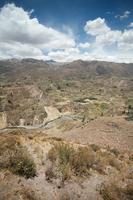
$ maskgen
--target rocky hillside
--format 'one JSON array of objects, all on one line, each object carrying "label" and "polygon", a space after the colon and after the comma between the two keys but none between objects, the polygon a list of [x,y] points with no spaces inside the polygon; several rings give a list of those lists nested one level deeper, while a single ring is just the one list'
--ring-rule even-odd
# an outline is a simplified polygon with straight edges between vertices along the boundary
[{"label": "rocky hillside", "polygon": [[44,62],[31,59],[26,59],[22,60],[12,60],[0,61],[0,200],[78,200],[133,200],[133,187],[132,183],[133,179],[132,173],[133,159],[133,153],[132,149],[133,139],[133,64],[120,64],[94,61],[92,62],[87,62],[79,60],[71,63],[58,63],[51,61]]},{"label": "rocky hillside", "polygon": [[123,114],[128,112],[129,101],[132,105],[133,82],[132,78],[133,74],[133,64],[120,64],[104,62],[98,62],[96,61],[90,62],[78,60],[71,63],[66,63],[58,64],[60,63],[47,62],[31,59],[15,60],[10,60],[0,61],[0,110],[3,122],[2,127],[10,126],[35,125],[43,125],[47,117],[47,113],[44,107],[51,106],[56,108],[61,115],[65,115],[76,116],[77,119],[88,120],[94,119],[101,116],[123,115]]}]

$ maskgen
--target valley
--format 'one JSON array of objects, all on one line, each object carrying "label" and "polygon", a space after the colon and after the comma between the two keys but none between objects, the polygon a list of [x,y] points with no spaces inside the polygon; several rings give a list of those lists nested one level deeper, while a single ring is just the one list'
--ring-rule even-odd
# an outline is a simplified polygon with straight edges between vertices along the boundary
[{"label": "valley", "polygon": [[63,63],[53,62],[31,59],[24,59],[20,60],[14,59],[9,60],[1,60],[0,63],[0,200],[77,200],[77,199],[84,200],[131,200],[133,196],[132,174],[133,170],[133,77],[133,64],[115,63],[99,61],[86,61],[78,60],[71,62]]}]

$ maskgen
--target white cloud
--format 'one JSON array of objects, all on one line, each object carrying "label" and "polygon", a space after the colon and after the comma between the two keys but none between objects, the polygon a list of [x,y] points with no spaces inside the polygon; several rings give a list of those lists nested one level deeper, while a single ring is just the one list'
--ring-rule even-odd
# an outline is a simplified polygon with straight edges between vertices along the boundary
[{"label": "white cloud", "polygon": [[131,30],[125,30],[122,35],[119,39],[118,47],[123,50],[125,51],[132,50],[133,50],[133,29],[129,29]]},{"label": "white cloud", "polygon": [[133,22],[131,22],[128,27],[129,27],[133,28]]},{"label": "white cloud", "polygon": [[121,61],[128,62],[133,62],[133,31],[132,26],[133,24],[131,22],[130,27],[132,29],[126,29],[123,31],[117,30],[112,30],[107,24],[105,20],[106,19],[97,18],[97,19],[89,21],[88,20],[84,28],[88,35],[92,35],[95,36],[95,40],[94,41],[91,45],[92,48],[93,46],[93,52],[89,55],[91,55],[96,58],[100,57],[101,59],[113,61],[117,62]]},{"label": "white cloud", "polygon": [[19,59],[23,58],[27,58],[31,57],[29,58],[41,59],[45,59],[45,57],[40,49],[32,46],[28,44],[22,44],[17,42],[9,43],[0,42],[0,56],[1,60],[3,58],[5,59],[12,58],[14,57]]},{"label": "white cloud", "polygon": [[121,20],[128,18],[131,12],[130,11],[126,11],[121,15],[116,15],[115,18],[119,18]]},{"label": "white cloud", "polygon": [[119,39],[121,36],[121,31],[115,30],[116,31],[111,30],[109,31],[104,34],[98,35],[96,38],[96,43],[99,44],[100,44],[104,46],[105,45],[106,46],[107,44],[107,46],[115,43],[119,41]]},{"label": "white cloud", "polygon": [[85,25],[84,29],[88,36],[93,36],[93,40],[86,41],[82,43],[75,42],[75,37],[70,27],[63,25],[62,29],[65,32],[58,31],[50,27],[43,25],[39,22],[37,18],[31,16],[32,11],[28,12],[24,11],[22,7],[17,7],[13,4],[6,4],[0,11],[0,59],[15,58],[29,58],[41,59],[45,60],[52,59],[61,62],[68,61],[72,61],[77,59],[88,60],[100,60],[120,62],[133,62],[133,23],[129,25],[130,29],[127,29],[123,31],[117,30],[113,30],[106,22],[104,18],[99,18],[92,20],[88,20]]},{"label": "white cloud", "polygon": [[49,52],[48,55],[49,59],[52,59],[59,62],[67,62],[75,60],[80,59],[82,55],[81,54],[78,48],[72,48],[68,49],[62,50],[53,51]]},{"label": "white cloud", "polygon": [[87,42],[83,43],[81,43],[77,46],[80,48],[81,48],[85,49],[90,48],[91,44]]},{"label": "white cloud", "polygon": [[107,33],[110,29],[107,25],[105,21],[105,19],[103,19],[99,17],[100,18],[94,19],[96,20],[91,20],[87,21],[85,26],[84,28],[85,32],[89,34],[94,36],[102,34]]},{"label": "white cloud", "polygon": [[[38,19],[36,18],[31,18],[31,12],[27,12],[22,9],[24,8],[18,7],[17,7],[13,4],[6,4],[0,11],[0,46],[3,48],[6,55],[4,56],[10,57],[10,55],[15,53],[14,48],[18,49],[19,53],[20,56],[24,56],[24,48],[26,53],[31,52],[31,53],[26,55],[32,56],[33,55],[34,57],[34,52],[36,52],[38,56],[43,55],[42,50],[45,49],[61,49],[70,48],[75,46],[75,42],[73,38],[69,35],[58,31],[50,27],[47,27],[39,23]],[[9,51],[6,51],[5,45],[7,48],[8,44],[10,46]],[[21,46],[23,50],[19,50],[20,45]]]}]

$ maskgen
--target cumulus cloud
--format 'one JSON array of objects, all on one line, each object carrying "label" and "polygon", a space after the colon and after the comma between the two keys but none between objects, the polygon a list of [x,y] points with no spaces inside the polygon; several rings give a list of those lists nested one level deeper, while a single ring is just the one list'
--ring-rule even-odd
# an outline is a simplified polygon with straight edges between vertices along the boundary
[{"label": "cumulus cloud", "polygon": [[[37,54],[37,58],[41,56],[43,59],[43,49],[63,49],[73,47],[75,46],[75,42],[73,38],[69,35],[58,31],[50,27],[46,27],[45,25],[40,24],[37,18],[31,18],[31,12],[27,12],[22,9],[24,8],[18,7],[17,7],[13,4],[6,4],[0,11],[0,45],[2,48],[6,55],[7,57],[13,54],[20,57],[26,56],[24,55],[31,56]],[[22,50],[19,50],[21,46]],[[9,47],[9,49],[7,48],[5,47]],[[18,52],[15,54],[13,53]]]},{"label": "cumulus cloud", "polygon": [[84,29],[86,33],[92,35],[92,36],[99,35],[105,33],[107,33],[110,29],[107,25],[105,21],[105,19],[103,19],[99,17],[100,18],[94,19],[96,20],[91,20],[87,21],[85,26]]},{"label": "cumulus cloud", "polygon": [[122,33],[120,32],[122,31],[116,30],[112,30],[107,24],[104,18],[103,19],[99,17],[100,18],[94,19],[96,20],[91,20],[87,21],[85,26],[84,29],[87,33],[87,34],[95,36],[95,39],[96,45],[94,46],[99,45],[105,46],[108,45],[113,44],[117,42],[118,42],[119,38],[120,38]]},{"label": "cumulus cloud", "polygon": [[45,59],[45,57],[40,49],[27,44],[22,44],[18,42],[14,42],[12,44],[12,42],[10,43],[0,42],[1,47],[0,48],[0,58],[3,59],[1,58],[7,59],[12,58],[14,57],[19,59],[23,58],[27,58],[31,57],[29,58],[41,59]]},{"label": "cumulus cloud", "polygon": [[[125,29],[124,31],[116,30],[111,29],[107,24],[105,20],[99,17],[98,19],[92,20],[87,21],[85,26],[84,29],[88,35],[92,35],[95,39],[93,43],[93,44],[90,45],[94,48],[93,54],[93,56],[95,51],[102,59],[107,56],[109,60],[112,59],[112,61],[118,62],[124,60],[124,62],[133,62],[132,53],[133,55],[133,31],[132,26],[133,24],[131,22],[130,27],[132,29]],[[112,55],[112,53],[113,52],[109,51],[112,47],[113,49],[114,55]],[[100,48],[100,52],[99,50]]]},{"label": "cumulus cloud", "polygon": [[119,48],[123,50],[124,49],[126,51],[132,50],[133,52],[133,29],[129,29],[131,30],[125,30],[119,39],[119,43],[118,44]]},{"label": "cumulus cloud", "polygon": [[116,31],[111,30],[109,31],[104,34],[98,35],[96,38],[96,42],[97,44],[106,45],[104,46],[108,45],[113,44],[118,42],[120,37],[121,37],[121,31],[115,30]]},{"label": "cumulus cloud", "polygon": [[121,15],[116,15],[115,18],[119,18],[121,20],[128,18],[131,12],[130,11],[126,11]]},{"label": "cumulus cloud", "polygon": [[[40,23],[37,18],[31,16],[33,11],[27,12],[23,8],[15,6],[14,4],[6,4],[0,11],[0,59],[15,58],[29,58],[41,59],[45,60],[52,59],[60,62],[78,60],[76,59],[89,60],[100,60],[120,62],[133,62],[133,23],[130,23],[127,30],[126,28],[124,31],[118,30],[113,30],[107,23],[104,18],[99,17],[96,19],[87,21],[84,27],[84,30],[89,37],[94,38],[84,42],[75,43],[75,36],[72,30],[67,26],[63,25],[63,32],[56,30],[51,27],[48,27]],[[129,15],[131,13],[125,13]]]}]

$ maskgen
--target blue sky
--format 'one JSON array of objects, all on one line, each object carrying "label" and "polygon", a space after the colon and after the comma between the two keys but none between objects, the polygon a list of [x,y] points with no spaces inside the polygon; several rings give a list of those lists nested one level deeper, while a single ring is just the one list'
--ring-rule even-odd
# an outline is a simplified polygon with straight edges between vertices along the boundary
[{"label": "blue sky", "polygon": [[[67,61],[66,56],[68,60],[83,59],[87,60],[94,59],[114,61],[133,62],[132,58],[133,48],[133,1],[131,0],[71,0],[73,1],[65,0],[18,0],[8,1],[1,0],[0,5],[1,9],[0,14],[0,27],[2,27],[0,31],[0,40],[1,44],[0,51],[0,58],[6,58],[15,57],[19,58],[24,57],[32,57],[46,59],[54,59],[58,61]],[[45,38],[41,36],[43,46],[39,40],[31,42],[31,40],[37,36],[38,38],[43,31],[48,33],[48,36],[44,34]],[[22,46],[24,52],[17,51],[17,46],[14,50],[9,46],[9,42],[14,45]],[[14,30],[14,36],[5,26],[8,24]],[[17,19],[17,11],[19,14],[19,9],[23,10],[22,16]],[[36,19],[38,23],[33,27],[32,19]],[[10,18],[6,19],[6,12],[9,12]],[[14,29],[15,23],[17,23],[17,30]],[[48,37],[49,46],[45,43]],[[39,25],[41,24],[43,26],[41,31]],[[60,46],[54,43],[62,43]],[[33,12],[28,14],[33,8]],[[47,28],[51,28],[53,32],[52,32]],[[18,39],[18,34],[22,37]],[[21,25],[23,20],[25,24]],[[34,52],[32,56],[32,47]],[[95,25],[98,27],[94,30]],[[24,18],[27,14],[28,18]],[[30,27],[26,27],[28,23]],[[36,53],[40,56],[35,56]],[[99,27],[101,30],[99,33]],[[29,44],[29,50],[27,49]],[[111,37],[113,38],[111,42]],[[33,33],[36,32],[36,35]],[[53,48],[50,46],[53,45]]]}]

